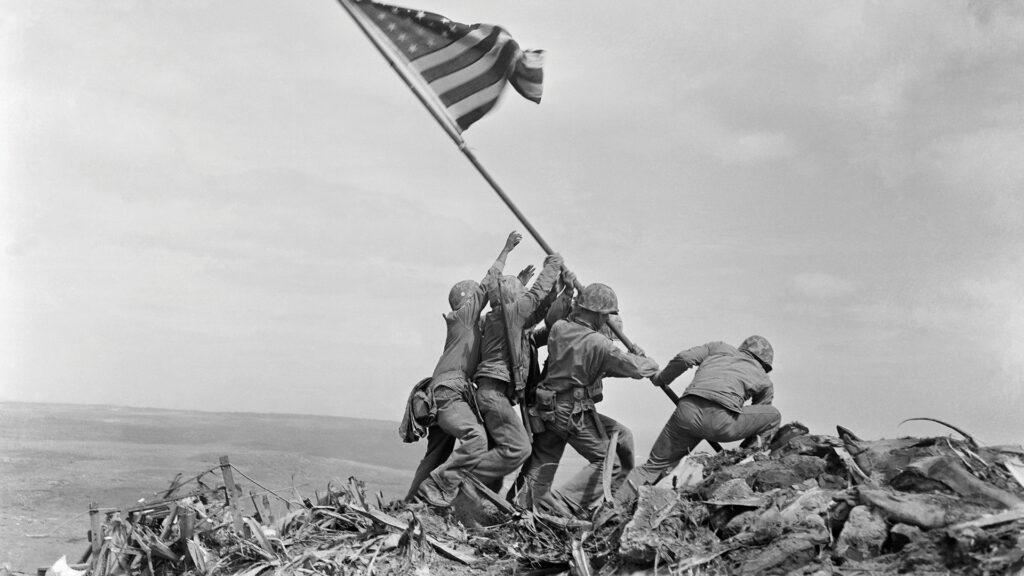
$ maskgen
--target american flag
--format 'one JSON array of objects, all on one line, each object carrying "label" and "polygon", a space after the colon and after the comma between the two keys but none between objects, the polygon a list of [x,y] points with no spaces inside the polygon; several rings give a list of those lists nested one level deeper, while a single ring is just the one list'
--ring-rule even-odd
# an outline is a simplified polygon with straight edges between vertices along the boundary
[{"label": "american flag", "polygon": [[465,130],[494,107],[507,81],[525,98],[539,103],[542,95],[542,78],[543,50],[522,50],[507,32],[499,26],[480,24],[467,25],[455,22],[437,14],[382,4],[366,0],[350,0],[389,41],[410,67],[426,84],[460,130]]}]

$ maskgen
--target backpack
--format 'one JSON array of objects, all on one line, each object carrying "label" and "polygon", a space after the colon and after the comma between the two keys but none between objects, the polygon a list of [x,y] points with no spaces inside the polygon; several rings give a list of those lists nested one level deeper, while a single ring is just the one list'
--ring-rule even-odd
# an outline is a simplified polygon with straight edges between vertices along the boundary
[{"label": "backpack", "polygon": [[437,409],[430,385],[433,379],[429,377],[421,380],[414,385],[409,395],[401,423],[398,430],[400,438],[407,443],[415,442],[427,435],[429,427],[433,426],[436,422]]}]

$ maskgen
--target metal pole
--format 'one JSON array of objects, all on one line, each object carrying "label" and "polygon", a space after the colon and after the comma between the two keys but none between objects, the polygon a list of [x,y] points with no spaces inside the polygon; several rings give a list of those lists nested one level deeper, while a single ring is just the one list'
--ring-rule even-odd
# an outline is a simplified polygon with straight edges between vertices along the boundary
[{"label": "metal pole", "polygon": [[[480,162],[467,146],[464,139],[445,114],[438,110],[435,104],[423,94],[422,89],[409,75],[404,66],[395,60],[394,56],[380,43],[378,38],[371,32],[355,9],[345,0],[337,0],[370,41],[440,126],[442,127],[463,154],[476,169],[544,251],[548,255],[554,254],[553,249]],[[614,324],[608,323],[609,327],[613,333],[630,351],[635,353],[640,349]],[[672,390],[665,387],[661,388],[676,405],[679,399]],[[580,292],[583,288],[582,283],[577,279],[574,286]]]},{"label": "metal pole", "polygon": [[422,91],[420,86],[416,85],[416,81],[410,76],[404,65],[395,60],[395,55],[382,45],[376,35],[372,33],[362,19],[362,15],[358,13],[358,9],[351,6],[347,0],[338,0],[341,5],[394,71],[403,81],[457,146],[463,149],[466,145],[458,129],[445,114],[441,113],[426,95]]}]

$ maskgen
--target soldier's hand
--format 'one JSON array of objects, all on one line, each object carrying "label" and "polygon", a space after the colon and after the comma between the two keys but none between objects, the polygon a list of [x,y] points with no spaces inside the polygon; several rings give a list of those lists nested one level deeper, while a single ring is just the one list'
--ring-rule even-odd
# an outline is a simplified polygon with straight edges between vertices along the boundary
[{"label": "soldier's hand", "polygon": [[[621,333],[623,330],[623,323],[621,317],[616,313],[612,313],[614,314],[609,314],[607,322],[611,327],[613,331],[617,330]],[[643,350],[638,346],[634,344],[635,348],[641,352]]]},{"label": "soldier's hand", "polygon": [[526,286],[535,273],[535,268],[532,264],[527,266],[519,272],[517,276],[521,283]]},{"label": "soldier's hand", "polygon": [[509,252],[514,248],[521,242],[523,237],[520,233],[516,231],[512,231],[509,235],[506,241],[504,251]]},{"label": "soldier's hand", "polygon": [[632,353],[639,356],[644,357],[646,357],[645,351],[638,345],[634,343],[633,344]]},{"label": "soldier's hand", "polygon": [[563,268],[561,275],[562,282],[566,285],[571,287],[575,287],[577,279],[575,274],[569,270]]},{"label": "soldier's hand", "polygon": [[545,262],[544,261],[545,266],[551,266],[557,268],[562,268],[564,263],[564,259],[560,254],[556,253],[552,253],[546,257]]},{"label": "soldier's hand", "polygon": [[649,377],[649,379],[653,385],[657,387],[661,387],[662,386],[658,383],[660,382],[661,371],[659,370],[658,372],[653,375]]}]

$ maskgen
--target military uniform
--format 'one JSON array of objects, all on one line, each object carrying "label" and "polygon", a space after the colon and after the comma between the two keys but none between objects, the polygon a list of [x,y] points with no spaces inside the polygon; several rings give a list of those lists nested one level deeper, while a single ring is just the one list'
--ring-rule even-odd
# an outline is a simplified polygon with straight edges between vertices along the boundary
[{"label": "military uniform", "polygon": [[477,387],[477,401],[487,432],[492,438],[492,446],[480,459],[471,472],[484,483],[497,487],[505,476],[523,464],[530,454],[530,439],[513,403],[521,398],[528,375],[530,362],[530,341],[526,330],[540,322],[554,298],[553,288],[561,270],[561,258],[549,256],[531,288],[503,304],[499,291],[504,291],[504,285],[490,288],[492,307],[484,322],[481,344],[481,359],[474,376]]},{"label": "military uniform", "polygon": [[[619,485],[634,466],[633,438],[629,429],[615,420],[597,412],[595,404],[602,399],[602,377],[642,378],[656,373],[658,366],[653,360],[621,350],[607,337],[591,326],[576,318],[557,319],[568,311],[569,301],[560,299],[549,315],[548,355],[545,378],[536,391],[536,406],[546,429],[534,436],[533,454],[522,474],[523,486],[519,496],[520,503],[543,502],[560,509],[559,500],[565,500],[584,508],[593,504],[601,495],[601,473],[608,446],[608,440],[615,431],[619,432],[613,475],[613,485]],[[588,465],[555,491],[550,489],[557,467],[567,443],[589,461]]]},{"label": "military uniform", "polygon": [[431,427],[428,437],[427,452],[418,467],[407,499],[412,499],[424,480],[431,478],[448,497],[452,497],[462,483],[463,475],[475,467],[488,448],[487,434],[476,406],[474,392],[468,378],[476,370],[480,356],[481,328],[480,315],[487,302],[487,291],[500,280],[504,264],[502,258],[492,265],[483,281],[467,294],[458,308],[442,315],[447,325],[445,346],[433,373],[430,391],[436,410],[436,425]]},{"label": "military uniform", "polygon": [[[771,368],[773,354],[766,340],[760,339],[767,348],[767,357],[763,351],[745,349],[747,343],[759,337],[748,338],[739,349],[721,342],[713,342],[680,352],[654,379],[655,385],[666,386],[690,367],[699,366],[691,383],[684,392],[681,400],[656,441],[647,462],[632,472],[630,479],[635,485],[654,484],[677,466],[682,457],[689,453],[703,439],[719,442],[729,442],[767,434],[778,427],[781,419],[779,411],[771,405],[773,398],[773,384],[767,373]],[[743,406],[748,398],[752,401],[751,405]],[[767,358],[767,363],[757,355]]]}]

